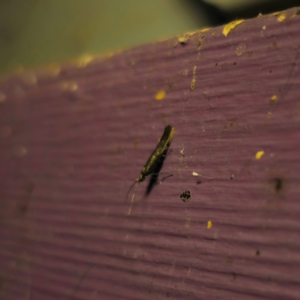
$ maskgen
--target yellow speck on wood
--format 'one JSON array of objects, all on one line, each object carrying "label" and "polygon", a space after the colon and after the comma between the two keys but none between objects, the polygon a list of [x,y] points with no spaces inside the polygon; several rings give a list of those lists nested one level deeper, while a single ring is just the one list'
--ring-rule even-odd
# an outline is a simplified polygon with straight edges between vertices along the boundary
[{"label": "yellow speck on wood", "polygon": [[213,224],[212,225],[212,221],[209,220],[207,223],[207,228],[210,229],[211,228]]},{"label": "yellow speck on wood", "polygon": [[277,96],[275,95],[274,94],[271,98],[272,101],[276,101],[277,100]]},{"label": "yellow speck on wood", "polygon": [[266,30],[266,26],[265,25],[261,28],[264,30]]},{"label": "yellow speck on wood", "polygon": [[155,94],[155,99],[159,101],[164,99],[165,98],[166,92],[163,90],[159,90],[161,91],[157,92],[156,96]]},{"label": "yellow speck on wood", "polygon": [[264,154],[264,151],[258,151],[255,156],[255,157],[257,160],[261,159]]},{"label": "yellow speck on wood", "polygon": [[95,59],[95,56],[90,55],[86,54],[82,55],[81,58],[80,56],[76,62],[78,67],[87,67],[85,66],[91,62],[91,61]]},{"label": "yellow speck on wood", "polygon": [[190,85],[190,89],[193,90],[195,89],[196,85],[196,74],[197,66],[194,66],[193,71],[193,78]]},{"label": "yellow speck on wood", "polygon": [[212,28],[205,28],[201,30],[201,32],[205,32],[211,29]]},{"label": "yellow speck on wood", "polygon": [[229,33],[231,31],[236,27],[243,22],[245,21],[243,20],[238,20],[234,21],[224,26],[223,31],[224,36],[227,36]]},{"label": "yellow speck on wood", "polygon": [[192,176],[195,176],[196,177],[200,175],[196,172],[192,172]]},{"label": "yellow speck on wood", "polygon": [[195,89],[196,85],[196,80],[194,77],[191,82],[190,89],[193,90]]},{"label": "yellow speck on wood", "polygon": [[76,82],[74,81],[66,81],[61,83],[61,87],[63,90],[72,91],[76,91],[78,88],[78,86]]},{"label": "yellow speck on wood", "polygon": [[177,39],[177,43],[173,46],[176,47],[178,43],[183,44],[181,45],[186,45],[189,41],[190,37],[196,33],[198,32],[196,31],[192,31],[194,32],[188,32],[181,36],[178,36]]},{"label": "yellow speck on wood", "polygon": [[186,44],[189,40],[189,34],[185,34],[182,36],[178,37],[178,42],[182,44]]},{"label": "yellow speck on wood", "polygon": [[282,22],[286,17],[286,15],[284,14],[280,14],[277,19],[278,22]]},{"label": "yellow speck on wood", "polygon": [[185,227],[188,227],[186,228],[190,227],[191,223],[191,218],[187,218],[185,222]]},{"label": "yellow speck on wood", "polygon": [[193,69],[193,75],[196,75],[197,66],[194,66]]},{"label": "yellow speck on wood", "polygon": [[278,12],[274,12],[269,15],[272,15],[277,16],[281,13],[277,11]]}]

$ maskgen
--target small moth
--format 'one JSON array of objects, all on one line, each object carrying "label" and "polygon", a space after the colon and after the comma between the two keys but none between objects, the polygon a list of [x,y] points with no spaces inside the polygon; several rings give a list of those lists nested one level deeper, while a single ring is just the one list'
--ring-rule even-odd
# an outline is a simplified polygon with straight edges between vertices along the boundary
[{"label": "small moth", "polygon": [[133,187],[134,186],[136,186],[135,190],[133,194],[131,202],[131,206],[129,210],[128,215],[130,215],[136,190],[137,187],[139,183],[145,180],[147,176],[156,175],[154,171],[158,168],[157,167],[162,160],[164,155],[165,155],[172,141],[175,128],[170,125],[169,125],[165,127],[164,132],[161,138],[153,152],[146,163],[141,171],[140,176],[138,177],[130,188],[127,194],[127,198],[130,191]]}]

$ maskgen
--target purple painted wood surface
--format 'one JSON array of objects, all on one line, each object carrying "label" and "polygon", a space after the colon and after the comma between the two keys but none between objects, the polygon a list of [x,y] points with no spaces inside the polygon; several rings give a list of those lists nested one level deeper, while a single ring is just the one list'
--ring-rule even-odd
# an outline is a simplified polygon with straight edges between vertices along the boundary
[{"label": "purple painted wood surface", "polygon": [[[181,45],[176,38],[131,49],[108,58],[96,59],[84,66],[64,65],[57,69],[20,73],[0,81],[0,162],[1,166],[0,253],[0,299],[265,299],[300,299],[300,164],[299,157],[300,135],[299,69],[300,23],[299,9],[292,9],[282,13],[260,17],[240,23],[225,38],[222,27],[195,33]],[[161,172],[174,174],[156,185],[148,197],[144,196],[148,180],[139,184],[130,217],[128,213],[132,191],[126,202],[126,193],[140,172],[168,123],[175,127],[175,135]],[[183,202],[179,196],[185,191],[191,191],[189,202]],[[193,172],[212,178],[193,176]]]}]

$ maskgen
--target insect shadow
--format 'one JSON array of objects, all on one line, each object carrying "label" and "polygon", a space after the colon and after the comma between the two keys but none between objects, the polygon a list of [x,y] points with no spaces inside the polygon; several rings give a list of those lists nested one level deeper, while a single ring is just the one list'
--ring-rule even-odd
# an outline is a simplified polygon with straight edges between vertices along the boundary
[{"label": "insect shadow", "polygon": [[[153,173],[150,177],[150,178],[145,194],[145,196],[148,196],[151,192],[154,187],[154,186],[158,184],[158,179],[159,175],[163,175],[163,174],[167,175],[160,181],[163,181],[169,177],[173,176],[172,174],[164,173],[162,173],[160,172],[163,166],[165,159],[168,154],[168,147],[162,154],[162,155],[158,161],[154,169],[153,168]],[[171,150],[172,151],[171,149],[169,152],[169,154]]]}]

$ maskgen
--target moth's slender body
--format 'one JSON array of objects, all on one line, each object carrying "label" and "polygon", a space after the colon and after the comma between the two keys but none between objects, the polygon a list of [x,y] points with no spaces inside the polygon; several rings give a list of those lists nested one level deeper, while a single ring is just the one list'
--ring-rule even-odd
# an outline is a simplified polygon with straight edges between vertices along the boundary
[{"label": "moth's slender body", "polygon": [[[134,183],[130,188],[128,192],[129,193],[132,187],[143,181],[149,176],[154,175],[154,173],[159,163],[161,163],[163,155],[165,155],[172,141],[175,128],[170,125],[169,125],[165,127],[164,132],[160,140],[155,149],[149,158],[142,170],[139,177],[136,179]],[[134,190],[134,193],[132,197],[131,206],[128,215],[130,215],[134,198],[135,192]]]},{"label": "moth's slender body", "polygon": [[172,140],[174,133],[174,127],[173,127],[169,125],[167,126],[166,126],[163,134],[157,146],[149,158],[147,162],[143,168],[140,175],[136,180],[136,182],[140,182],[144,181],[147,176],[152,175],[163,154],[168,148]]}]

